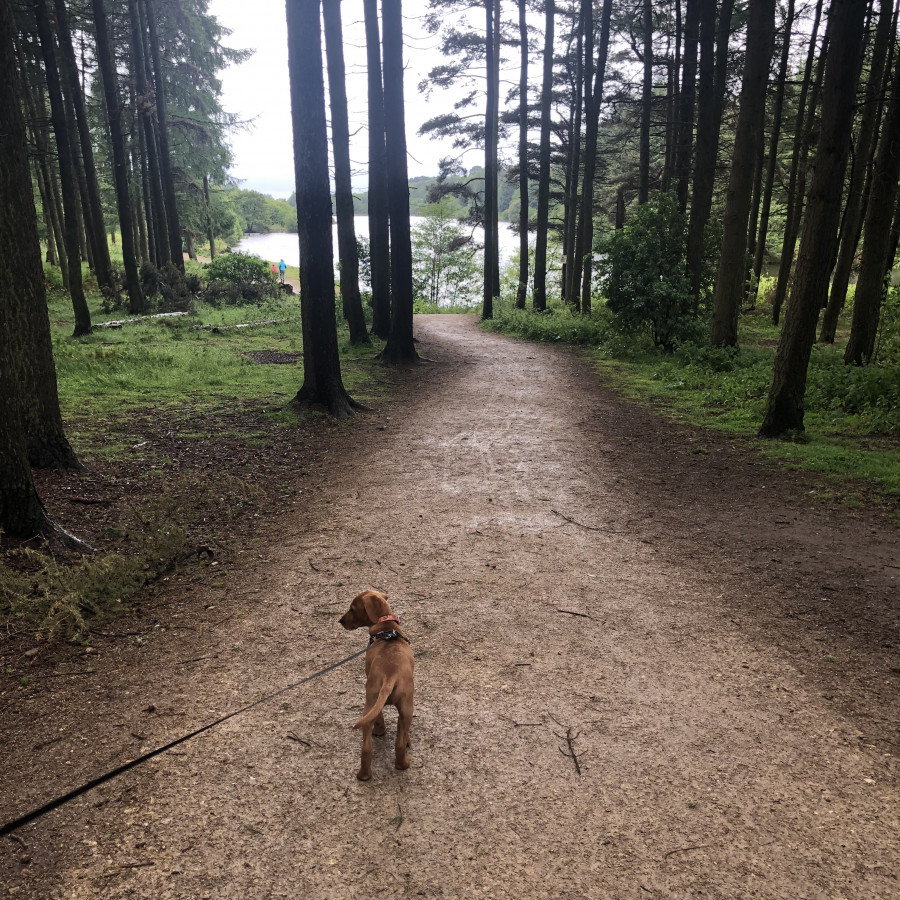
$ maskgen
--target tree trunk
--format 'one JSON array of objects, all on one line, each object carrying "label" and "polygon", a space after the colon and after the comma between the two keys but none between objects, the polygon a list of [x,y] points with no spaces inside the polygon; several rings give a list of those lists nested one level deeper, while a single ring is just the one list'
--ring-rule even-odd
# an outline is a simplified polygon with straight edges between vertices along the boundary
[{"label": "tree trunk", "polygon": [[686,4],[684,29],[683,71],[679,101],[676,164],[675,169],[677,197],[680,209],[683,213],[687,208],[693,141],[694,117],[698,56],[698,35],[701,0],[687,0]]},{"label": "tree trunk", "polygon": [[[714,45],[716,26],[716,0],[702,0],[700,8],[699,39],[699,63],[696,147],[692,199],[687,241],[687,272],[690,280],[693,309],[697,309],[699,305],[703,263],[704,238],[711,208],[718,151],[718,130],[715,112],[716,103]],[[723,15],[727,12],[729,20],[724,26],[726,32],[730,29],[730,8],[725,11],[723,3]]]},{"label": "tree trunk", "polygon": [[876,134],[879,106],[879,96],[884,86],[887,52],[892,39],[892,28],[894,17],[892,0],[882,0],[872,52],[872,56],[855,147],[854,160],[847,196],[842,240],[832,282],[828,304],[824,313],[818,340],[823,343],[834,343],[838,320],[845,303],[854,260],[861,233],[863,217],[870,191],[865,189],[876,148]]},{"label": "tree trunk", "polygon": [[140,313],[145,310],[146,304],[139,278],[132,222],[132,209],[128,183],[127,160],[121,122],[121,112],[115,67],[103,0],[92,0],[97,45],[96,52],[102,80],[113,154],[113,178],[115,188],[127,292],[129,297],[129,312]]},{"label": "tree trunk", "polygon": [[525,309],[529,276],[529,243],[528,239],[529,223],[528,135],[528,59],[529,53],[526,14],[526,0],[518,0],[520,48],[519,113],[519,144],[518,148],[520,207],[519,230],[519,275],[516,298],[516,308]]},{"label": "tree trunk", "polygon": [[600,108],[602,103],[608,54],[612,4],[611,0],[604,0],[601,14],[600,39],[592,96],[592,103],[586,129],[585,167],[582,191],[582,207],[579,232],[579,241],[580,257],[583,261],[581,275],[581,310],[584,315],[590,313],[592,300],[591,295],[591,287],[593,252],[593,213],[594,191]]},{"label": "tree trunk", "polygon": [[155,105],[158,123],[160,170],[164,195],[170,254],[173,262],[180,271],[184,274],[184,265],[180,226],[174,180],[171,163],[165,81],[161,64],[159,42],[156,23],[158,19],[154,0],[142,0],[146,6],[147,20],[149,27],[149,43],[155,87]]},{"label": "tree trunk", "polygon": [[51,265],[55,266],[59,265],[54,232],[51,221],[49,209],[48,190],[40,168],[35,159],[34,165],[33,176],[38,186],[41,202],[42,214],[45,230],[47,246],[46,261]]},{"label": "tree trunk", "polygon": [[723,221],[723,238],[716,284],[710,341],[714,346],[733,346],[737,344],[738,317],[744,293],[746,269],[745,263],[748,234],[748,222],[755,171],[762,137],[766,91],[774,30],[775,0],[750,0],[746,55],[730,177]]},{"label": "tree trunk", "polygon": [[877,152],[871,195],[866,213],[864,229],[865,237],[863,244],[859,276],[856,286],[851,331],[844,357],[845,363],[859,365],[870,364],[874,355],[882,302],[893,259],[891,229],[900,175],[900,53],[894,67],[890,99]]},{"label": "tree trunk", "polygon": [[153,193],[151,189],[149,163],[144,130],[141,122],[136,120],[134,124],[134,130],[137,134],[138,154],[135,160],[135,171],[140,172],[141,196],[142,200],[141,217],[144,221],[146,226],[148,255],[144,257],[156,266],[161,265],[160,257],[157,251],[158,244],[155,226],[156,217],[153,208]]},{"label": "tree trunk", "polygon": [[566,192],[562,271],[561,278],[561,299],[577,310],[579,305],[580,259],[577,249],[578,238],[577,234],[579,210],[578,198],[581,181],[582,153],[582,112],[589,108],[592,87],[593,55],[593,0],[582,0],[577,30],[575,75],[573,87],[574,92],[566,173]]},{"label": "tree trunk", "polygon": [[380,37],[376,0],[363,0],[366,38],[368,96],[369,176],[368,206],[369,222],[371,284],[373,307],[373,319],[372,332],[381,339],[387,339],[390,331],[391,303],[390,244],[385,139],[384,106]]},{"label": "tree trunk", "polygon": [[643,30],[643,77],[639,145],[638,204],[645,204],[649,197],[650,147],[650,132],[652,108],[653,73],[653,6],[651,0],[643,0],[642,26]]},{"label": "tree trunk", "polygon": [[320,0],[288,0],[286,7],[299,247],[300,251],[300,293],[303,335],[304,382],[291,403],[301,408],[320,405],[337,418],[350,417],[357,405],[346,392],[342,383],[336,326],[330,189],[320,21]]},{"label": "tree trunk", "polygon": [[784,25],[784,31],[773,108],[772,128],[768,153],[768,163],[766,168],[761,210],[753,264],[752,293],[750,297],[751,305],[755,305],[766,249],[766,242],[777,163],[777,157],[783,113],[784,100],[795,4],[795,0],[789,0]]},{"label": "tree trunk", "polygon": [[617,191],[616,196],[615,230],[621,230],[625,226],[625,211],[624,186],[620,186]]},{"label": "tree trunk", "polygon": [[494,253],[491,273],[492,285],[492,295],[496,300],[500,295],[500,265],[499,242],[499,213],[498,209],[499,193],[499,112],[500,62],[502,41],[501,28],[501,0],[494,0],[494,21],[493,25],[494,39],[494,66],[493,79],[496,86],[496,122],[493,141],[497,157],[493,170],[495,204],[492,219]]},{"label": "tree trunk", "polygon": [[69,290],[69,277],[68,258],[66,254],[65,241],[64,213],[62,207],[61,194],[57,177],[56,170],[47,165],[47,157],[45,156],[42,163],[46,168],[48,175],[48,183],[50,191],[50,199],[54,209],[53,217],[56,230],[55,234],[60,261],[61,275],[64,288]]},{"label": "tree trunk", "polygon": [[484,234],[483,275],[483,297],[482,318],[489,321],[493,316],[494,287],[493,273],[498,251],[495,235],[494,221],[497,216],[497,151],[499,115],[499,84],[495,74],[495,56],[499,53],[494,30],[494,7],[500,0],[484,0],[486,26],[485,35],[486,95],[485,125]]},{"label": "tree trunk", "polygon": [[[38,181],[44,207],[45,219],[53,236],[53,242],[56,258],[47,260],[59,265],[64,286],[68,289],[68,266],[65,251],[60,203],[54,177],[48,162],[48,152],[49,138],[46,130],[41,122],[46,116],[44,98],[37,89],[30,90],[23,84],[23,97],[25,110],[30,123],[33,141],[36,149],[35,163],[38,174]],[[16,52],[19,69],[22,73],[26,73],[26,58],[21,42],[16,42]],[[38,113],[39,107],[41,111],[40,117]]]},{"label": "tree trunk", "polygon": [[[787,206],[781,255],[773,303],[772,318],[774,324],[778,324],[782,305],[786,296],[791,272],[800,216],[798,207],[802,207],[805,178],[806,151],[808,140],[807,123],[812,120],[817,103],[818,87],[812,83],[812,72],[815,60],[816,42],[823,4],[823,0],[817,0],[809,47],[800,94],[787,196]],[[829,24],[822,47],[816,82],[824,71],[824,59],[827,48]],[[812,84],[812,96],[808,95]]]},{"label": "tree trunk", "polygon": [[[759,220],[765,161],[764,123],[758,144],[757,164],[754,172],[752,201],[747,236],[747,245],[745,255],[745,263],[746,269],[744,293],[745,299],[750,300],[751,288],[753,281],[753,260],[755,258],[757,230]],[[755,301],[755,285],[752,294],[754,300],[750,302],[751,307]]]},{"label": "tree trunk", "polygon": [[550,136],[552,97],[554,34],[555,0],[545,0],[545,35],[543,61],[543,77],[541,99],[541,131],[540,136],[536,236],[533,289],[533,308],[538,311],[546,310],[546,279],[549,215],[550,169],[551,153]]},{"label": "tree trunk", "polygon": [[212,221],[211,206],[208,175],[204,174],[203,183],[204,207],[205,212],[206,234],[209,246],[210,260],[214,259],[216,254],[215,245],[215,239]]},{"label": "tree trunk", "polygon": [[43,0],[35,0],[34,6],[37,16],[37,24],[51,108],[51,119],[56,140],[59,159],[65,223],[65,242],[69,273],[69,292],[72,300],[75,318],[74,337],[91,333],[91,318],[84,292],[82,278],[78,212],[79,204],[78,191],[74,173],[74,165],[56,60],[55,48],[47,8]]},{"label": "tree trunk", "polygon": [[776,355],[773,380],[759,434],[771,438],[792,429],[802,430],[807,372],[819,311],[826,293],[837,239],[843,186],[851,135],[851,129],[862,42],[865,5],[857,0],[832,0],[829,26],[831,41],[826,66],[823,94],[823,110],[812,178],[807,203],[806,221],[801,240],[790,301]]},{"label": "tree trunk", "polygon": [[370,344],[359,288],[359,264],[354,217],[349,140],[349,131],[340,0],[323,0],[325,43],[328,77],[335,179],[335,200],[337,220],[340,289],[344,315],[348,321],[351,344]]},{"label": "tree trunk", "polygon": [[418,361],[413,334],[413,307],[412,260],[409,213],[409,195],[405,125],[403,75],[403,40],[401,0],[382,0],[383,32],[385,135],[388,187],[388,208],[390,220],[392,298],[390,330],[388,341],[382,353],[382,360],[388,364],[402,364]]},{"label": "tree trunk", "polygon": [[[15,537],[28,538],[50,525],[36,492],[29,463],[23,414],[32,400],[20,379],[34,348],[28,346],[30,324],[38,299],[43,300],[43,276],[31,178],[29,172],[25,128],[20,105],[21,88],[13,45],[14,26],[10,4],[4,0],[0,4],[0,124],[0,244],[5,250],[0,256],[0,294],[3,298],[0,332],[0,413],[3,423],[0,433],[0,531]],[[49,325],[45,300],[38,311],[44,316],[47,357],[52,365],[52,355],[49,351]]]},{"label": "tree trunk", "polygon": [[106,236],[106,231],[90,131],[83,92],[78,77],[78,71],[66,6],[64,0],[53,0],[59,32],[59,43],[63,65],[62,70],[70,99],[73,103],[84,171],[85,183],[90,213],[91,229],[90,233],[98,285],[105,295],[113,299],[119,291],[115,283]]},{"label": "tree trunk", "polygon": [[136,0],[128,0],[129,15],[131,26],[132,60],[136,91],[135,101],[140,120],[143,139],[142,149],[147,164],[150,207],[148,215],[152,212],[153,220],[152,228],[154,240],[154,262],[159,268],[171,260],[171,243],[168,232],[168,222],[163,192],[160,168],[160,159],[153,116],[153,103],[148,82],[148,68],[145,51],[145,26],[142,20],[143,6]]}]

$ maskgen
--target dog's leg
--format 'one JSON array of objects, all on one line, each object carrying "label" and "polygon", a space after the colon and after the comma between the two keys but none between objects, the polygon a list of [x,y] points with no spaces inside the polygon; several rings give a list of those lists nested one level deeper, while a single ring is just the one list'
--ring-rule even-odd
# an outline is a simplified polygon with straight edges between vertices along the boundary
[{"label": "dog's leg", "polygon": [[395,768],[402,770],[408,769],[409,765],[407,750],[410,745],[409,733],[413,712],[412,701],[402,700],[398,708],[398,722],[395,749]]},{"label": "dog's leg", "polygon": [[360,769],[357,774],[357,780],[366,781],[371,779],[371,765],[373,753],[373,744],[372,740],[373,730],[373,723],[369,722],[362,726],[363,738]]},{"label": "dog's leg", "polygon": [[378,715],[373,724],[373,732],[374,736],[383,737],[386,731],[386,727],[383,712]]}]

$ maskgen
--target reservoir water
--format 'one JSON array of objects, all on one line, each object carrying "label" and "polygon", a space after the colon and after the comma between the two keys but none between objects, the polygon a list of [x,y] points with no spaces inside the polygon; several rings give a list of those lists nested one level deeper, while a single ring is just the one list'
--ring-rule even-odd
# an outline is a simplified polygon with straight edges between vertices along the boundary
[{"label": "reservoir water", "polygon": [[[234,250],[258,256],[266,261],[277,262],[283,258],[288,265],[299,266],[299,247],[297,234],[273,232],[266,234],[246,234],[240,242],[235,246]],[[508,263],[518,248],[519,237],[513,231],[509,223],[499,222],[499,247],[501,268]],[[368,216],[355,216],[356,235],[368,238]],[[337,263],[337,231],[336,224],[332,224],[335,267]],[[483,244],[483,229],[475,228],[472,235],[479,244]],[[412,228],[424,221],[424,217],[411,217]]]}]

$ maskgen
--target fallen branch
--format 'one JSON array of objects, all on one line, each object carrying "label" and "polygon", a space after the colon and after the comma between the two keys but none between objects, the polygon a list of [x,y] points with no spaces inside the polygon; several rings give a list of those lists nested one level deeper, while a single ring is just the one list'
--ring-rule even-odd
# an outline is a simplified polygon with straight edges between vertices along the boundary
[{"label": "fallen branch", "polygon": [[579,527],[592,531],[603,531],[614,534],[619,534],[623,532],[613,530],[602,526],[592,526],[584,524],[552,508],[551,512],[567,521]]},{"label": "fallen branch", "polygon": [[172,312],[149,315],[121,320],[113,320],[102,322],[94,323],[93,328],[99,328],[107,327],[109,328],[118,329],[125,325],[147,320],[165,318],[178,317],[187,315],[186,312],[181,311],[179,312]]},{"label": "fallen branch", "polygon": [[692,845],[694,846],[689,846],[672,850],[666,853],[664,857],[666,859],[675,854],[695,850],[704,849],[708,849],[708,845]]},{"label": "fallen branch", "polygon": [[561,608],[556,608],[557,612],[590,619],[593,618],[589,615],[584,613],[565,609]]}]

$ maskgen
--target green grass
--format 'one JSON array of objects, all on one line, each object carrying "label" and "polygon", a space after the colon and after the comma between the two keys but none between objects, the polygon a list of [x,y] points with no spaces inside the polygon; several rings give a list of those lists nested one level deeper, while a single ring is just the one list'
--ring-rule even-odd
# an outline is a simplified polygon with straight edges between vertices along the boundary
[{"label": "green grass", "polygon": [[[284,296],[260,306],[213,307],[198,303],[191,315],[126,324],[121,329],[97,328],[90,336],[72,338],[73,314],[68,296],[59,288],[51,287],[48,298],[63,418],[97,419],[126,410],[172,410],[188,406],[193,409],[216,408],[230,400],[258,400],[283,405],[296,393],[303,381],[302,357],[294,364],[259,364],[247,354],[263,350],[302,354],[302,329],[299,297]],[[376,342],[370,347],[351,347],[346,329],[339,327],[339,346],[345,361],[343,368],[345,386],[363,401],[371,399],[368,375],[356,364],[374,359],[381,346]],[[124,311],[104,312],[101,297],[91,292],[89,300],[93,323],[130,318]],[[227,328],[232,325],[278,319],[278,323],[249,328]],[[200,326],[224,326],[220,332]]]},{"label": "green grass", "polygon": [[542,314],[514,309],[508,302],[500,304],[493,321],[483,327],[529,340],[586,345],[599,371],[625,395],[683,423],[717,430],[748,442],[787,469],[816,472],[826,477],[837,494],[851,505],[858,502],[860,482],[891,498],[900,497],[900,367],[896,347],[885,345],[882,364],[861,368],[843,365],[842,351],[849,325],[848,311],[841,322],[836,346],[815,346],[809,370],[805,432],[785,440],[769,441],[756,438],[772,377],[778,329],[770,323],[768,306],[743,316],[740,323],[740,350],[722,350],[700,345],[685,345],[672,355],[656,350],[645,336],[621,334],[603,305],[591,317],[582,317],[557,306]]}]

